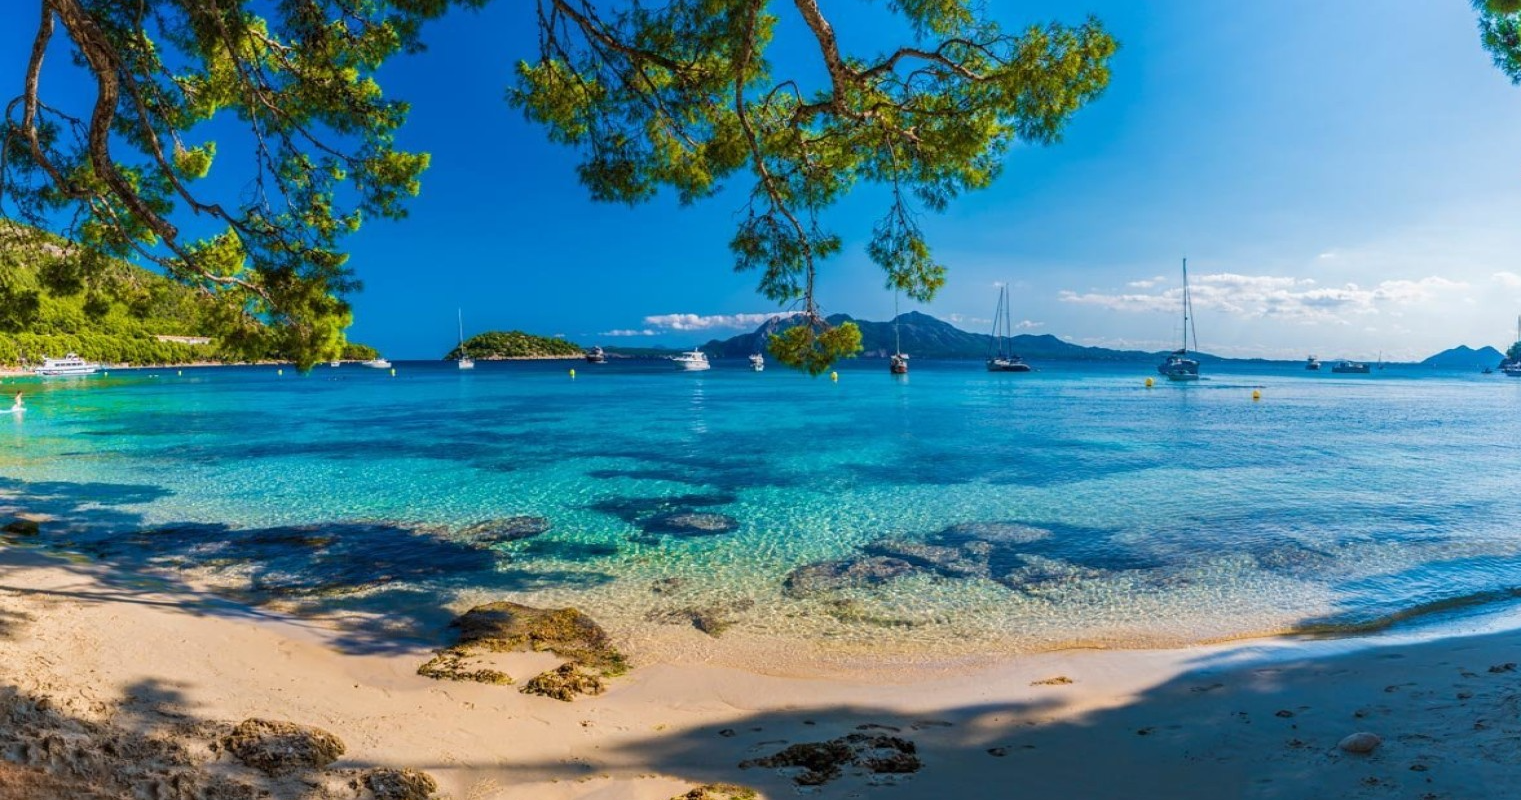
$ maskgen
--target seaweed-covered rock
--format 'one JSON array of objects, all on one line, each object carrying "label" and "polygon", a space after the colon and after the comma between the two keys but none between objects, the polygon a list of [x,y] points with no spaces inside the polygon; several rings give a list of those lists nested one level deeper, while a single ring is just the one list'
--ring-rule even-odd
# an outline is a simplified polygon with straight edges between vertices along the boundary
[{"label": "seaweed-covered rock", "polygon": [[534,537],[547,532],[552,528],[551,523],[546,518],[537,516],[515,516],[489,520],[473,524],[460,529],[459,533],[481,544],[491,544],[517,541]]},{"label": "seaweed-covered rock", "polygon": [[376,800],[430,800],[437,791],[437,784],[431,776],[424,772],[408,769],[377,768],[367,771],[362,778],[365,787],[369,790]]},{"label": "seaweed-covered rock", "polygon": [[656,515],[647,520],[642,526],[644,531],[651,534],[664,534],[681,537],[695,537],[719,535],[734,531],[738,526],[738,521],[733,517],[715,512],[703,512],[683,511]]},{"label": "seaweed-covered rock", "polygon": [[906,774],[916,772],[922,767],[913,742],[900,737],[882,734],[854,733],[824,742],[794,744],[771,756],[743,761],[738,766],[743,769],[752,767],[789,768],[802,770],[792,778],[797,785],[808,786],[820,785],[839,777],[845,766],[854,766],[876,774]]},{"label": "seaweed-covered rock", "polygon": [[684,794],[671,798],[671,800],[758,800],[759,796],[755,790],[734,784],[722,783],[714,783],[696,787]]},{"label": "seaweed-covered rock", "polygon": [[221,746],[246,765],[272,775],[324,768],[346,752],[343,743],[334,735],[324,730],[288,722],[266,720],[254,718],[243,721],[221,740]]},{"label": "seaweed-covered rock", "polygon": [[22,517],[17,517],[0,526],[0,532],[16,536],[37,536],[40,532],[40,524],[38,520]]},{"label": "seaweed-covered rock", "polygon": [[584,669],[575,663],[566,663],[555,669],[544,672],[528,681],[522,688],[523,693],[543,696],[567,702],[572,701],[576,695],[597,695],[605,692],[605,684],[599,676]]},{"label": "seaweed-covered rock", "polygon": [[459,641],[453,646],[442,650],[418,670],[419,674],[438,679],[463,680],[491,683],[511,683],[511,678],[500,671],[488,669],[471,669],[465,664],[468,658],[481,652],[548,651],[566,659],[572,671],[562,675],[551,675],[556,669],[539,676],[523,687],[523,692],[558,697],[566,693],[600,693],[603,689],[600,678],[617,676],[627,671],[627,661],[611,644],[611,639],[597,623],[575,608],[541,609],[506,601],[477,606],[459,617],[451,625],[459,630]]},{"label": "seaweed-covered rock", "polygon": [[805,565],[793,570],[785,579],[783,587],[786,594],[796,597],[804,597],[837,590],[878,585],[897,577],[913,573],[920,569],[904,559],[888,556],[866,556],[856,558],[828,561]]}]

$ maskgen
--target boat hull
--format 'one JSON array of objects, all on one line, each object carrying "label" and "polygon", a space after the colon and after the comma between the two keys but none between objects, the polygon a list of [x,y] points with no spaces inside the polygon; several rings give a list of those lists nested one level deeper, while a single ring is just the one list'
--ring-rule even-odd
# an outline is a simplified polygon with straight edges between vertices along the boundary
[{"label": "boat hull", "polygon": [[1033,371],[1031,366],[1021,361],[1014,361],[1006,359],[990,359],[987,363],[987,370],[990,372],[1007,373],[1027,373]]},{"label": "boat hull", "polygon": [[92,367],[74,368],[38,368],[33,372],[40,377],[82,377],[92,375],[98,372],[98,367],[90,366]]},{"label": "boat hull", "polygon": [[695,363],[679,362],[678,367],[683,371],[703,371],[711,369],[711,365],[707,363]]}]

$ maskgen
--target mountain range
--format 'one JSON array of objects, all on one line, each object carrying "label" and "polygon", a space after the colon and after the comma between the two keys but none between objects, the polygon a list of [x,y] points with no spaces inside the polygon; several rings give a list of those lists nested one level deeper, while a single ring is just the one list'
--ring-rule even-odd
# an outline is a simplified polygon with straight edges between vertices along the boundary
[{"label": "mountain range", "polygon": [[[853,321],[862,332],[862,358],[885,358],[895,350],[895,336],[900,340],[902,351],[918,358],[941,359],[979,359],[987,356],[992,345],[992,336],[963,330],[948,322],[917,311],[900,314],[896,333],[892,321],[872,321],[856,319],[846,314],[836,314],[827,318],[832,325]],[[1162,357],[1166,351],[1119,350],[1078,345],[1048,334],[1021,334],[1010,338],[1009,344],[1014,352],[1029,360],[1104,361],[1117,362],[1150,361]],[[698,348],[714,358],[742,358],[754,353],[767,353],[767,336],[796,324],[795,318],[775,317],[750,332],[725,339],[713,339]],[[1442,368],[1468,368],[1473,366],[1499,364],[1504,354],[1489,346],[1478,349],[1460,346],[1427,358],[1421,365]],[[609,353],[628,356],[659,356],[677,352],[673,349],[644,347],[631,348],[607,347]],[[1205,353],[1192,353],[1204,363],[1230,361],[1269,362],[1273,359],[1233,359]]]}]

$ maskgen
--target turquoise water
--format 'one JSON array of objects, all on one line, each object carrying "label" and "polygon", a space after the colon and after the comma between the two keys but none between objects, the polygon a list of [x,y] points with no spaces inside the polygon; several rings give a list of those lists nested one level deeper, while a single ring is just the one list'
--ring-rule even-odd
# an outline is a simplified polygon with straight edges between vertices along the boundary
[{"label": "turquoise water", "polygon": [[0,421],[0,489],[17,508],[54,514],[43,540],[97,557],[320,611],[382,610],[398,631],[435,626],[448,608],[506,596],[541,605],[575,603],[627,638],[686,625],[694,608],[732,623],[725,640],[796,640],[878,650],[1028,650],[1077,645],[1166,645],[1314,626],[1355,626],[1428,606],[1508,594],[1521,584],[1521,532],[1514,511],[1521,423],[1521,380],[1402,368],[1357,377],[1307,373],[1296,367],[1209,366],[1199,385],[1144,387],[1151,365],[1044,364],[1034,375],[989,375],[973,362],[918,362],[907,380],[891,378],[879,361],[844,365],[837,382],[721,361],[707,374],[683,374],[660,362],[589,364],[539,363],[483,363],[471,374],[447,364],[399,363],[397,377],[353,365],[278,375],[274,367],[125,371],[83,380],[6,381],[28,391],[28,413]]}]

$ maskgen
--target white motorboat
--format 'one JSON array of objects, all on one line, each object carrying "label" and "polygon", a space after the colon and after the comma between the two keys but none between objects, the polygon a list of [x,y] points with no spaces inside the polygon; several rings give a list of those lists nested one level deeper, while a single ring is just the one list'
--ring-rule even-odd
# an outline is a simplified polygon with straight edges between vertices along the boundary
[{"label": "white motorboat", "polygon": [[380,356],[375,358],[361,362],[361,366],[377,369],[388,369],[392,367],[392,363]]},{"label": "white motorboat", "polygon": [[763,354],[757,353],[749,356],[749,363],[752,370],[758,372],[763,371],[765,366]]},{"label": "white motorboat", "polygon": [[36,375],[46,377],[85,376],[93,374],[100,369],[100,365],[87,362],[74,353],[69,353],[62,359],[44,358],[43,364],[33,369]]},{"label": "white motorboat", "polygon": [[672,359],[680,369],[687,371],[699,371],[711,369],[711,365],[705,353],[699,350],[694,350],[682,353]]}]

